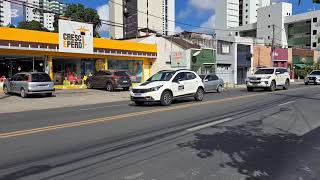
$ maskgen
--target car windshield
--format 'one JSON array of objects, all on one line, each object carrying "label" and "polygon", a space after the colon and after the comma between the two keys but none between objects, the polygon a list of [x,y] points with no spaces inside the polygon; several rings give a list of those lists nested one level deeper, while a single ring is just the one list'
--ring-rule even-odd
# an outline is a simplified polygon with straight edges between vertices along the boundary
[{"label": "car windshield", "polygon": [[48,74],[42,73],[40,74],[34,74],[30,75],[32,76],[32,82],[50,82],[51,80],[51,79]]},{"label": "car windshield", "polygon": [[122,76],[126,77],[129,76],[127,72],[125,71],[117,71],[113,73],[115,74],[113,75],[118,76]]},{"label": "car windshield", "polygon": [[314,71],[309,75],[320,75],[320,71]]},{"label": "car windshield", "polygon": [[172,78],[175,73],[174,71],[162,71],[157,73],[147,80],[147,81],[151,82],[156,81],[168,81]]},{"label": "car windshield", "polygon": [[203,80],[206,76],[207,75],[199,75],[199,77]]},{"label": "car windshield", "polygon": [[260,69],[255,72],[256,75],[263,74],[273,74],[274,73],[274,69]]}]

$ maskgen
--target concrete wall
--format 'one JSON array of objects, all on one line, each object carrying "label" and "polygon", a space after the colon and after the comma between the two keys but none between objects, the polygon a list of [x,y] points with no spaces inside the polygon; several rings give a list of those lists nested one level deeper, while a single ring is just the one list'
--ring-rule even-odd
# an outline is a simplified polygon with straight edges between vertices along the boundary
[{"label": "concrete wall", "polygon": [[272,67],[273,65],[271,57],[271,49],[272,48],[263,46],[259,45],[256,45],[258,46],[254,46],[253,61],[253,71],[255,71],[260,67]]},{"label": "concrete wall", "polygon": [[[162,0],[149,0],[148,3],[148,9],[147,7],[147,0],[139,0],[137,1],[138,3],[138,29],[145,28],[149,27],[149,29],[156,31],[162,34],[163,30],[163,20],[161,19],[163,10],[163,4]],[[147,16],[147,8],[149,11],[149,13],[153,15],[151,16]],[[148,20],[149,23],[147,23],[147,18]],[[143,35],[145,34],[140,34]]]},{"label": "concrete wall", "polygon": [[112,0],[116,3],[109,2],[109,8],[110,6],[109,13],[110,21],[113,22],[118,23],[121,25],[119,26],[110,26],[110,36],[115,39],[122,39],[123,37],[123,27],[121,26],[123,23],[123,10],[122,3],[123,5],[123,0]]},{"label": "concrete wall", "polygon": [[10,2],[2,1],[0,2],[0,6],[3,6],[1,7],[0,8],[0,20],[4,22],[0,22],[1,27],[2,26],[6,26],[10,24],[11,24],[11,4]]},{"label": "concrete wall", "polygon": [[185,54],[187,66],[185,67],[180,67],[186,69],[190,69],[191,67],[191,49],[184,49],[181,47],[162,37],[151,36],[149,37],[144,39],[138,42],[142,43],[153,44],[157,44],[157,49],[158,51],[157,58],[153,63],[151,69],[151,73],[152,75],[156,73],[161,70],[175,70],[179,68],[175,68],[171,67],[170,60],[171,52],[184,52]]},{"label": "concrete wall", "polygon": [[275,25],[275,43],[280,45],[284,47],[288,47],[286,30],[285,23],[285,18],[286,16],[290,16],[292,13],[292,4],[288,3],[279,3],[277,4],[276,4],[258,9],[257,31],[257,38],[259,38],[264,39],[266,44],[270,44],[272,43],[273,35],[273,25]]}]

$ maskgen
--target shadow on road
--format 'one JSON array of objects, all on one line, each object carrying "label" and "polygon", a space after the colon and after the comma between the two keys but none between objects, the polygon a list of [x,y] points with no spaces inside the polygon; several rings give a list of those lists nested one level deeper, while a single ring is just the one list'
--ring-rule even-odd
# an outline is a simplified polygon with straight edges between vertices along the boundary
[{"label": "shadow on road", "polygon": [[230,161],[221,163],[219,167],[224,168],[230,167],[238,170],[238,173],[245,175],[247,180],[262,180],[266,179],[271,180],[296,179],[303,180],[308,179],[312,180],[319,179],[320,167],[319,168],[320,158],[319,150],[320,142],[316,140],[320,138],[320,130],[319,128],[301,137],[294,134],[279,131],[278,133],[267,133],[261,126],[263,121],[260,120],[256,121],[252,121],[241,125],[230,127],[215,127],[224,131],[212,134],[205,134],[199,133],[195,134],[195,139],[191,141],[179,144],[178,147],[183,148],[191,148],[196,150],[196,156],[203,159],[209,158],[215,156],[215,152],[220,152],[225,153],[229,157]]}]

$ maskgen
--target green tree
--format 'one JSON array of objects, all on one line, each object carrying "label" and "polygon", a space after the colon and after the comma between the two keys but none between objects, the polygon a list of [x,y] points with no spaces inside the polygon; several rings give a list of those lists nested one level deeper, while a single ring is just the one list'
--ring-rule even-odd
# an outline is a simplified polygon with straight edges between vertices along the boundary
[{"label": "green tree", "polygon": [[7,27],[11,28],[15,28],[16,27],[12,24],[8,24]]},{"label": "green tree", "polygon": [[18,28],[23,29],[33,30],[44,31],[49,31],[48,29],[44,28],[44,27],[40,22],[36,21],[32,20],[34,21],[25,21],[19,22],[18,27]]},{"label": "green tree", "polygon": [[[93,24],[94,37],[98,37],[100,36],[97,30],[101,27],[102,23],[100,17],[95,9],[90,8],[86,8],[84,5],[80,4],[71,4],[67,6],[66,11],[64,15],[64,17],[68,18],[73,21],[88,23]],[[59,16],[55,16],[55,21],[54,23],[55,31],[58,31],[58,22]]]}]

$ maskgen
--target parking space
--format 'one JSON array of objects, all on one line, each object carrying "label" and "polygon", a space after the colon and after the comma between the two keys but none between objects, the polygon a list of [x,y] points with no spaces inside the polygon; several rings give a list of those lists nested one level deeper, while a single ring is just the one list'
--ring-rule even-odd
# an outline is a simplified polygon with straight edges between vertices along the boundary
[{"label": "parking space", "polygon": [[47,97],[39,95],[26,98],[22,98],[18,95],[14,95],[8,96],[1,92],[0,93],[0,100],[1,104],[0,113],[4,113],[26,111],[35,110],[56,108],[76,106],[94,104],[113,102],[124,101],[129,99],[129,91],[122,91],[108,92],[104,90],[82,89],[76,90],[57,90],[52,97]]}]

